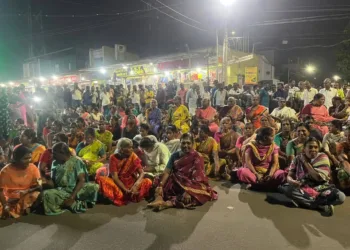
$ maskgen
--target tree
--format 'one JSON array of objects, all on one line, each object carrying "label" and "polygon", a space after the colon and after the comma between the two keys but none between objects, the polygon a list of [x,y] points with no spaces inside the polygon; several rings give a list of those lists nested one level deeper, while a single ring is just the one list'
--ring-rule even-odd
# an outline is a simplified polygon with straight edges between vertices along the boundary
[{"label": "tree", "polygon": [[344,30],[345,37],[344,41],[342,43],[339,48],[337,52],[337,68],[343,79],[347,81],[350,81],[350,25]]}]

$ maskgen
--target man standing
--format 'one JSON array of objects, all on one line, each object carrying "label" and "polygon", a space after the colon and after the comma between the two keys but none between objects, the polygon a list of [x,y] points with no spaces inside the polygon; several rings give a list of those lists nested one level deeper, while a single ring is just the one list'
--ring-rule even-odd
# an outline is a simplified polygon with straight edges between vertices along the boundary
[{"label": "man standing", "polygon": [[319,91],[319,93],[323,94],[325,97],[325,102],[324,104],[327,108],[328,110],[332,105],[332,101],[333,97],[337,96],[338,94],[336,89],[332,88],[331,87],[331,83],[332,83],[331,79],[327,78],[324,81],[324,88]]},{"label": "man standing", "polygon": [[278,88],[276,92],[274,93],[273,98],[275,99],[280,98],[287,99],[288,97],[288,93],[284,90],[284,86],[283,82],[279,82],[281,83],[278,83]]},{"label": "man standing", "polygon": [[312,87],[310,82],[308,81],[306,81],[305,84],[305,88],[303,97],[304,101],[304,106],[305,106],[311,102],[316,94],[318,93],[317,89],[316,89]]},{"label": "man standing", "polygon": [[197,88],[196,84],[192,84],[189,91],[187,91],[186,98],[186,104],[188,105],[189,111],[192,116],[195,115],[197,107],[197,103],[199,96],[197,92]]},{"label": "man standing", "polygon": [[305,83],[302,81],[300,81],[298,85],[299,86],[299,90],[294,93],[294,97],[293,108],[298,112],[300,112],[304,105],[304,102],[303,97],[304,99]]},{"label": "man standing", "polygon": [[109,117],[109,105],[111,104],[110,95],[109,91],[111,91],[107,88],[104,88],[101,94],[100,95],[101,100],[102,102],[103,112],[104,112],[103,114],[105,118]]},{"label": "man standing", "polygon": [[334,85],[334,87],[337,91],[337,96],[341,98],[341,100],[344,100],[345,99],[345,95],[342,87],[340,83],[339,82],[335,82]]},{"label": "man standing", "polygon": [[266,84],[263,84],[262,88],[261,88],[259,93],[260,99],[260,104],[268,109],[269,109],[270,96],[269,95],[268,91],[267,87],[268,88]]},{"label": "man standing", "polygon": [[225,106],[225,102],[228,96],[228,93],[226,89],[224,89],[224,87],[223,83],[219,84],[218,85],[218,89],[215,91],[214,96],[214,103],[217,109],[218,108]]},{"label": "man standing", "polygon": [[180,89],[177,94],[177,95],[181,97],[181,104],[184,104],[185,103],[186,95],[187,90],[185,88],[183,83],[180,84]]},{"label": "man standing", "polygon": [[161,109],[164,109],[165,108],[166,98],[166,93],[164,88],[163,88],[161,83],[159,83],[158,86],[157,94],[156,95],[156,99],[158,103],[158,107]]}]

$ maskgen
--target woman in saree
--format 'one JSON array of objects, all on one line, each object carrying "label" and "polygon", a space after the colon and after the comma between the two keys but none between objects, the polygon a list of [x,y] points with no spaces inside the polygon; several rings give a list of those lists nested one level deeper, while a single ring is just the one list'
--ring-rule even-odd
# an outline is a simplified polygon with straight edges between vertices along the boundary
[{"label": "woman in saree", "polygon": [[251,122],[252,122],[256,130],[257,129],[261,127],[261,123],[260,120],[263,115],[267,115],[268,113],[268,109],[265,107],[259,104],[260,98],[259,100],[259,96],[253,96],[252,99],[252,106],[247,108],[246,113],[246,119]]},{"label": "woman in saree", "polygon": [[339,163],[337,159],[337,150],[339,153],[340,145],[341,147],[341,142],[344,142],[345,138],[346,138],[342,130],[343,122],[338,120],[334,120],[330,123],[329,128],[329,133],[326,134],[323,138],[322,144],[323,152],[329,157],[332,169],[334,169],[334,167],[338,167]]},{"label": "woman in saree", "polygon": [[241,167],[242,165],[242,160],[245,147],[244,142],[250,138],[254,135],[255,131],[254,125],[251,123],[249,122],[245,124],[244,133],[245,134],[241,136],[237,139],[235,147],[236,151],[237,160],[238,164],[237,167]]},{"label": "woman in saree", "polygon": [[329,131],[328,128],[327,123],[335,119],[334,117],[330,116],[327,109],[324,105],[325,101],[325,97],[324,95],[319,93],[315,95],[313,101],[309,104],[306,105],[302,110],[300,114],[301,118],[303,119],[308,116],[311,116],[315,121],[314,125],[312,126],[321,131],[323,136]]},{"label": "woman in saree", "polygon": [[1,218],[5,219],[10,217],[14,218],[18,218],[22,215],[27,214],[35,209],[40,203],[38,199],[41,191],[41,182],[39,169],[35,165],[31,163],[31,151],[23,145],[19,145],[13,152],[13,162],[4,167],[0,172],[0,214]]},{"label": "woman in saree", "polygon": [[219,130],[218,121],[218,114],[216,110],[211,106],[210,105],[210,101],[208,98],[204,98],[202,101],[202,107],[196,111],[196,117],[199,122],[200,125],[207,125],[212,133],[214,134],[215,133]]},{"label": "woman in saree", "polygon": [[85,132],[85,139],[83,142],[79,143],[76,149],[77,156],[81,157],[84,162],[87,166],[90,175],[95,175],[98,168],[102,167],[103,163],[106,159],[106,154],[105,147],[103,143],[96,139],[95,130],[92,128],[87,128]]},{"label": "woman in saree", "polygon": [[219,114],[219,118],[221,119],[225,117],[231,117],[233,121],[233,125],[234,124],[240,128],[242,132],[244,129],[244,123],[241,121],[243,121],[244,113],[241,108],[241,107],[236,104],[236,99],[233,97],[229,97],[227,102],[227,106],[222,107]]},{"label": "woman in saree", "polygon": [[168,139],[164,143],[168,148],[171,154],[179,150],[180,150],[180,145],[179,132],[175,125],[169,125],[166,129],[166,139]]},{"label": "woman in saree", "polygon": [[286,148],[287,164],[288,162],[288,166],[298,154],[302,153],[304,146],[304,142],[309,138],[310,134],[310,128],[309,124],[305,123],[298,123],[296,127],[296,138],[288,142]]},{"label": "woman in saree", "polygon": [[98,130],[96,130],[96,139],[103,143],[105,145],[105,149],[107,153],[107,155],[110,155],[112,152],[113,134],[109,131],[106,129],[106,125],[104,121],[100,121]]},{"label": "woman in saree", "polygon": [[197,152],[201,154],[204,160],[204,166],[205,172],[207,176],[214,176],[217,178],[219,178],[221,174],[225,178],[227,173],[226,166],[227,164],[225,159],[220,159],[218,154],[219,150],[219,146],[215,139],[210,136],[210,131],[208,125],[201,125],[199,129],[199,138],[195,141],[194,148]]},{"label": "woman in saree", "polygon": [[31,153],[32,158],[31,162],[36,165],[38,165],[40,158],[43,153],[46,149],[46,147],[38,143],[38,142],[35,131],[32,129],[25,129],[22,133],[20,137],[20,140],[21,144],[19,145],[22,145],[30,149],[32,153],[32,155]]},{"label": "woman in saree", "polygon": [[191,208],[205,204],[206,202],[215,200],[218,198],[217,194],[210,186],[204,171],[204,164],[203,159],[200,154],[193,149],[194,139],[191,134],[186,133],[181,136],[181,151],[177,151],[171,156],[160,182],[157,185],[155,201],[147,205],[157,211],[159,211],[164,209],[173,207],[180,208]]},{"label": "woman in saree", "polygon": [[320,143],[316,138],[310,137],[304,143],[303,153],[296,157],[291,164],[287,178],[287,183],[280,187],[280,191],[290,198],[297,207],[301,206],[305,208],[317,210],[321,211],[326,216],[332,216],[334,212],[334,208],[333,205],[341,205],[345,200],[345,194],[340,191],[330,184],[330,163],[327,155],[323,153],[319,153],[321,147]]},{"label": "woman in saree", "polygon": [[123,137],[128,138],[132,140],[135,136],[137,136],[139,132],[138,130],[136,117],[134,115],[131,115],[127,116],[127,123],[126,127],[122,129],[122,133],[121,137]]},{"label": "woman in saree", "polygon": [[151,101],[151,107],[146,110],[146,118],[148,123],[151,127],[153,134],[158,135],[159,130],[161,126],[162,115],[161,110],[157,107],[158,105],[157,100],[153,99]]},{"label": "woman in saree", "polygon": [[59,142],[53,146],[52,152],[53,152],[53,160],[51,171],[51,177],[53,184],[52,189],[45,190],[43,193],[43,202],[45,215],[58,215],[63,213],[68,210],[74,213],[79,213],[86,212],[87,209],[96,203],[99,188],[98,184],[88,182],[88,174],[85,163],[76,156],[72,156],[69,148],[67,144],[62,142]]},{"label": "woman in saree", "polygon": [[[350,188],[350,127],[348,127],[345,131],[345,141],[336,144],[335,149],[336,153],[329,159],[333,161],[333,173],[332,177],[334,178],[333,181],[341,190],[348,191]],[[331,148],[329,149],[333,148],[335,147],[329,147]],[[335,155],[335,159],[333,158]]]},{"label": "woman in saree", "polygon": [[118,141],[116,153],[110,157],[108,173],[103,174],[100,170],[97,175],[96,180],[100,187],[100,193],[106,198],[113,202],[117,206],[122,206],[127,204],[130,202],[139,202],[148,196],[150,188],[152,187],[152,182],[149,178],[144,178],[144,173],[141,165],[141,161],[133,151],[133,144],[131,140],[127,138],[122,138]]},{"label": "woman in saree", "polygon": [[287,145],[289,141],[290,141],[294,138],[293,133],[292,123],[291,120],[287,119],[282,121],[281,126],[281,132],[275,135],[274,141],[275,143],[279,148],[279,164],[281,169],[285,169],[289,166],[287,157],[286,152]]},{"label": "woman in saree", "polygon": [[273,141],[275,133],[273,129],[269,127],[264,128],[260,128],[257,132],[256,140],[250,142],[245,148],[243,162],[243,167],[237,171],[237,176],[240,181],[244,183],[248,184],[248,188],[253,185],[256,188],[276,188],[285,181],[285,175],[284,171],[277,169],[279,168],[278,155],[278,148]]},{"label": "woman in saree", "polygon": [[230,117],[224,117],[221,121],[220,132],[215,133],[214,138],[218,144],[219,148],[218,153],[219,158],[224,159],[226,160],[226,164],[232,168],[236,168],[237,161],[236,154],[236,148],[235,148],[237,140],[239,136],[239,134],[232,129],[233,124],[232,123],[232,118]]},{"label": "woman in saree", "polygon": [[177,96],[174,98],[174,102],[175,106],[173,110],[174,111],[169,112],[170,114],[169,118],[170,116],[169,124],[172,124],[176,126],[182,133],[186,133],[189,132],[190,128],[189,123],[191,118],[188,110],[187,107],[181,104],[181,97]]}]

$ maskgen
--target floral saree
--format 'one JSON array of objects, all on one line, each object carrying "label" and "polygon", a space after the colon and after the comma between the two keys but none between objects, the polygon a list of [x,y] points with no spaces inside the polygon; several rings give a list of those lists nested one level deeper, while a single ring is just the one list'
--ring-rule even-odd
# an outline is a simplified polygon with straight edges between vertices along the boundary
[{"label": "floral saree", "polygon": [[105,155],[105,145],[101,142],[98,140],[94,140],[93,144],[88,145],[84,142],[79,143],[76,149],[76,151],[77,155],[83,159],[91,162],[91,165],[88,166],[88,170],[90,175],[94,175],[96,173],[97,169],[103,166],[103,163],[99,162],[97,162],[100,157],[104,155]]},{"label": "floral saree", "polygon": [[[83,161],[73,155],[69,160],[62,164],[60,164],[56,161],[53,162],[51,171],[52,171],[51,177],[55,185],[55,189],[51,189],[45,190],[43,194],[43,198],[44,210],[46,215],[57,215],[69,210],[75,213],[79,213],[84,212],[88,209],[88,204],[94,205],[97,199],[99,187],[97,184],[88,182],[88,173],[85,165]],[[64,202],[67,199],[71,196],[78,181],[78,177],[82,174],[85,175],[85,183],[83,187],[77,194],[75,202],[69,207],[63,208]]]},{"label": "floral saree", "polygon": [[[163,189],[164,196],[164,200],[168,200],[172,202],[175,207],[186,208],[201,205],[209,201],[216,200],[218,196],[216,192],[210,187],[209,183],[204,171],[204,164],[203,159],[199,153],[193,150],[191,152],[185,155],[180,151],[173,153],[168,163],[167,169],[171,170],[169,177]],[[186,191],[191,197],[191,201],[189,204],[185,204],[182,200],[182,196]]]},{"label": "floral saree", "polygon": [[182,105],[176,108],[176,109],[172,114],[171,118],[172,124],[176,126],[182,133],[186,133],[189,132],[190,128],[189,125],[190,115],[188,110],[186,106]]}]

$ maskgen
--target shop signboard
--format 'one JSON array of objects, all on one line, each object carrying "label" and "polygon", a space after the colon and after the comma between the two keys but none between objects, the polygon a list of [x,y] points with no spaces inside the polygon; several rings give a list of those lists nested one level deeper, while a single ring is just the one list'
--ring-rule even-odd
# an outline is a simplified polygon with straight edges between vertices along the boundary
[{"label": "shop signboard", "polygon": [[256,67],[245,67],[245,84],[251,84],[253,85],[258,83],[258,68]]},{"label": "shop signboard", "polygon": [[[120,68],[115,70],[116,77],[121,78],[127,77],[130,76],[141,76],[153,74],[155,73],[155,66],[150,65],[146,64],[147,65],[140,65],[132,66],[128,69]],[[133,72],[132,74],[129,72]]]}]

